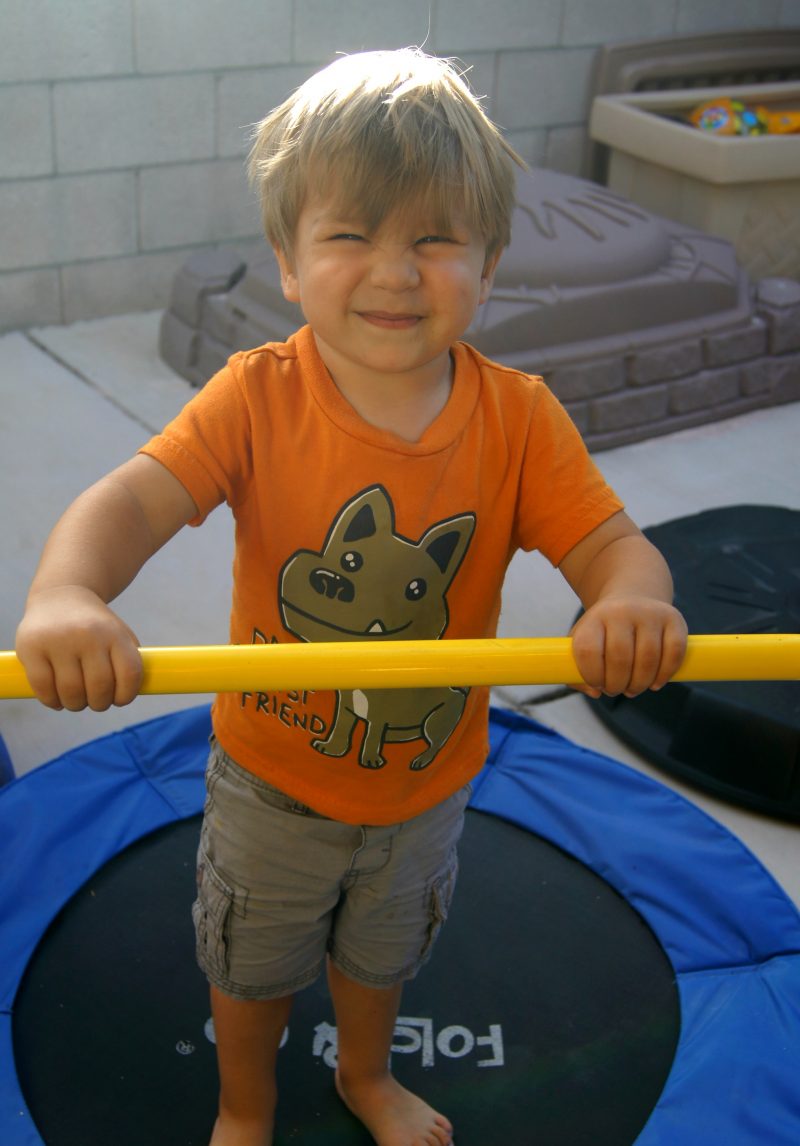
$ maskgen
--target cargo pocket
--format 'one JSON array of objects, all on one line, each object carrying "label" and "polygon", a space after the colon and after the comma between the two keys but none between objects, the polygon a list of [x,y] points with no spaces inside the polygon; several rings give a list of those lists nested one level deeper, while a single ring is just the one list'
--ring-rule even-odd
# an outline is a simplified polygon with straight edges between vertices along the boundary
[{"label": "cargo pocket", "polygon": [[457,853],[454,849],[446,869],[432,884],[429,890],[429,900],[428,904],[429,922],[424,944],[420,956],[420,963],[426,962],[430,956],[436,941],[443,925],[446,921],[450,910],[458,873],[458,858]]},{"label": "cargo pocket", "polygon": [[207,856],[201,854],[198,861],[197,884],[197,898],[192,907],[192,916],[195,928],[197,962],[209,978],[227,980],[229,976],[230,919],[234,904],[234,891],[217,873]]}]

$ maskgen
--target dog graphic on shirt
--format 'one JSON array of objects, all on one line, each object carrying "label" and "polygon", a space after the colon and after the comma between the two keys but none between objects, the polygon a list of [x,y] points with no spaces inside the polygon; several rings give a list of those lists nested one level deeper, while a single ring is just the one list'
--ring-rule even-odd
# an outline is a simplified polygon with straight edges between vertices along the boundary
[{"label": "dog graphic on shirt", "polygon": [[[282,619],[288,631],[306,641],[385,641],[441,638],[449,619],[446,593],[467,551],[475,526],[475,514],[467,513],[435,523],[416,542],[396,534],[393,503],[385,489],[377,484],[356,495],[338,512],[321,551],[299,550],[292,555],[281,570],[279,594]],[[383,744],[423,740],[426,746],[410,763],[412,771],[427,768],[460,722],[469,689],[452,687],[417,689],[337,690],[335,715],[326,738],[312,741],[313,748],[327,756],[341,757],[349,753],[359,721],[365,725],[358,761],[364,768],[376,769],[384,767]]]}]

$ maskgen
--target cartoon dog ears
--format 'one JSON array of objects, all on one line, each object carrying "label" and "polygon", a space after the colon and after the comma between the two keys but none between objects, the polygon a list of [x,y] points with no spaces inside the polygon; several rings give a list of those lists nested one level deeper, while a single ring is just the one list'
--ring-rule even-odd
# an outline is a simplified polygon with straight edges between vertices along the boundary
[{"label": "cartoon dog ears", "polygon": [[467,513],[443,520],[430,527],[416,543],[395,534],[394,506],[386,490],[377,484],[355,496],[342,510],[333,524],[325,544],[323,552],[334,546],[353,544],[382,536],[392,536],[429,555],[446,580],[443,590],[449,585],[458,569],[469,545],[476,523],[475,514]]}]

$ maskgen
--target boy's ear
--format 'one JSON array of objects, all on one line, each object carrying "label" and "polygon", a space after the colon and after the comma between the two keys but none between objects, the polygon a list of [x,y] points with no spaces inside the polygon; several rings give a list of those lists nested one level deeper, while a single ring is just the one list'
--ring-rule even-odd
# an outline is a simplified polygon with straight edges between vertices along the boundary
[{"label": "boy's ear", "polygon": [[496,270],[503,252],[502,249],[487,257],[482,273],[478,304],[480,305],[486,302],[492,289]]},{"label": "boy's ear", "polygon": [[299,284],[290,257],[276,246],[273,250],[279,267],[282,290],[287,301],[300,303]]}]

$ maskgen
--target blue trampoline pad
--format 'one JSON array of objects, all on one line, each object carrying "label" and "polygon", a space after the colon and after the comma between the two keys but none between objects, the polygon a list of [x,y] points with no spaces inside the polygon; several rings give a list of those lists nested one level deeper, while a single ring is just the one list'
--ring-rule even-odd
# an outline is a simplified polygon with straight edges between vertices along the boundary
[{"label": "blue trampoline pad", "polygon": [[[800,915],[769,875],[736,838],[667,788],[513,713],[492,712],[490,759],[475,785],[462,856],[462,874],[451,919],[429,967],[407,989],[393,1053],[396,1071],[454,1118],[460,1146],[486,1141],[485,1113],[519,1107],[527,1139],[582,1146],[725,1144],[729,1146],[797,1146],[800,1136]],[[74,1130],[64,1053],[78,1062],[94,1013],[104,1020],[105,1058],[114,1062],[153,1000],[146,978],[132,991],[146,938],[146,925],[120,927],[100,913],[122,890],[135,916],[138,888],[160,871],[163,897],[189,902],[210,714],[205,706],[142,724],[73,751],[0,790],[0,924],[4,954],[0,974],[0,1141],[9,1146],[60,1146]],[[183,1092],[146,1083],[136,1102],[197,1109],[197,1121],[163,1138],[173,1146],[205,1146],[215,1090],[205,985],[191,960],[191,927],[167,902],[152,973],[176,997],[174,1027],[167,1025],[146,1056],[154,1077],[172,1072]],[[293,1109],[289,1096],[294,1074],[330,1093],[336,1033],[323,990],[316,985],[298,999],[281,1067],[286,1077],[283,1140],[332,1146],[369,1141],[325,1101]],[[38,1026],[44,1047],[60,1036],[63,1087],[36,1084]],[[72,970],[58,950],[75,951],[86,918],[104,950],[86,952],[71,1002],[66,994]],[[640,1073],[645,1106],[614,1109],[613,1095]],[[133,1000],[131,1016],[112,1014],[99,986],[104,978]],[[36,995],[56,983],[61,1003],[34,1016]],[[589,1127],[569,1124],[569,1109],[594,1101]],[[77,1114],[84,1134],[94,1117],[84,1104]],[[53,1108],[45,1115],[37,1108],[43,1088]],[[503,905],[511,887],[517,917]],[[141,920],[152,916],[152,904],[142,904]]]}]

